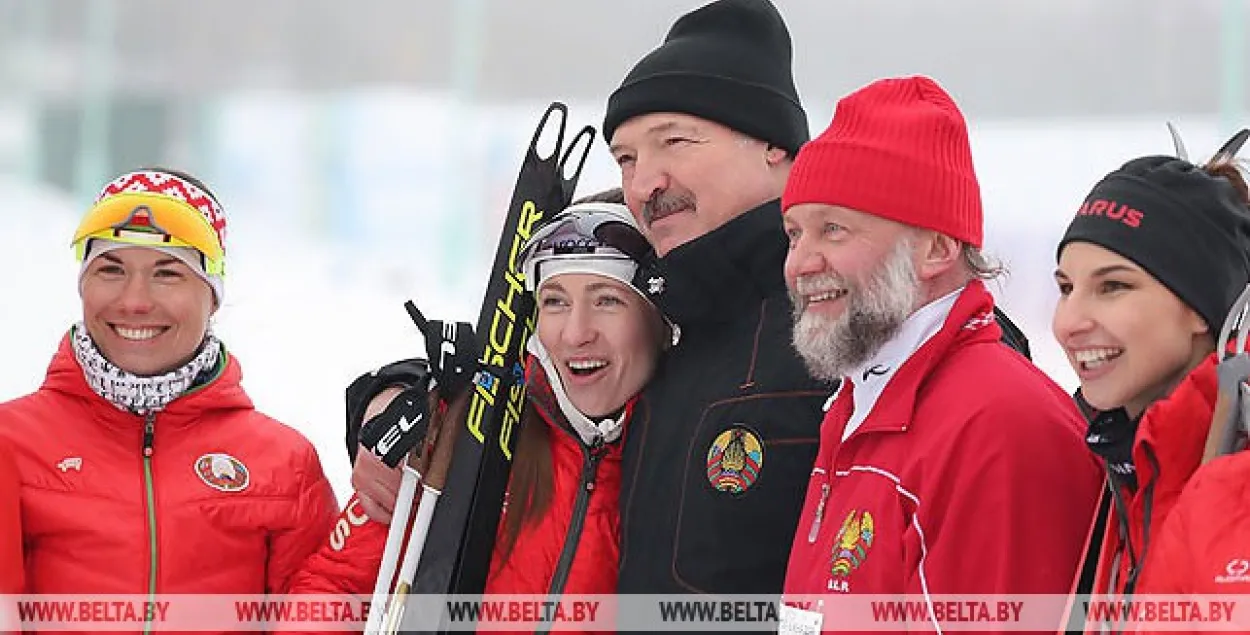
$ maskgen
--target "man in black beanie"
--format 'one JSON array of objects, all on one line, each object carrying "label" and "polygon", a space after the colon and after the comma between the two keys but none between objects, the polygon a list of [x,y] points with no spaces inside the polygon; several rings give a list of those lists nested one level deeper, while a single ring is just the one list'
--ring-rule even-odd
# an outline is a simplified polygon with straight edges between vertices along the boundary
[{"label": "man in black beanie", "polygon": [[718,0],[678,19],[660,46],[640,60],[609,98],[602,130],[621,169],[628,203],[646,224],[661,255],[779,197],[794,156],[809,137],[807,118],[799,100],[791,72],[791,42],[784,20],[769,0]]},{"label": "man in black beanie", "polygon": [[835,387],[812,379],[791,345],[791,306],[781,272],[789,246],[780,224],[779,200],[795,154],[810,136],[791,74],[791,38],[781,15],[769,0],[718,0],[679,18],[661,45],[638,61],[609,99],[602,131],[621,170],[625,200],[661,256],[651,298],[681,327],[681,339],[663,360],[626,435],[622,475],[620,593],[780,594],[788,557],[818,443],[822,406]]},{"label": "man in black beanie", "polygon": [[[782,274],[789,243],[781,228],[780,199],[796,153],[809,139],[808,122],[793,82],[791,38],[783,18],[769,0],[717,0],[679,18],[660,45],[637,62],[608,100],[602,132],[620,169],[627,204],[659,253],[658,274],[648,286],[653,301],[681,327],[681,341],[668,352],[643,396],[644,407],[626,435],[622,475],[620,593],[779,594],[818,444],[824,405],[837,386],[811,379],[791,343],[792,309]],[[998,313],[1007,340],[1027,356],[1023,334]]]}]

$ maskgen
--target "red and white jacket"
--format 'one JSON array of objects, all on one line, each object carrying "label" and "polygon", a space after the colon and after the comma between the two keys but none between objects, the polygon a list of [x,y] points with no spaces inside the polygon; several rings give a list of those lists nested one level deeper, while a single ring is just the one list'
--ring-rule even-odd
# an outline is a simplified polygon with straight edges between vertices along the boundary
[{"label": "red and white jacket", "polygon": [[[854,594],[909,595],[932,606],[931,596],[952,594],[1066,594],[1078,566],[1098,498],[1102,470],[1084,443],[1085,423],[1071,397],[1025,358],[1000,342],[1001,332],[992,315],[993,299],[980,281],[972,281],[962,291],[928,305],[909,318],[901,333],[851,378],[855,387],[840,389],[822,423],[820,447],[790,557],[785,586],[786,597]],[[838,625],[839,616],[825,609],[823,625]],[[931,630],[932,623],[912,625]]]},{"label": "red and white jacket", "polygon": [[146,418],[119,410],[92,391],[66,337],[51,361],[43,385],[34,393],[0,404],[0,442],[12,445],[21,484],[21,528],[25,551],[25,591],[32,594],[280,594],[330,529],[337,504],[313,445],[297,431],[257,411],[242,386],[242,370],[236,357],[227,355],[216,377]]}]

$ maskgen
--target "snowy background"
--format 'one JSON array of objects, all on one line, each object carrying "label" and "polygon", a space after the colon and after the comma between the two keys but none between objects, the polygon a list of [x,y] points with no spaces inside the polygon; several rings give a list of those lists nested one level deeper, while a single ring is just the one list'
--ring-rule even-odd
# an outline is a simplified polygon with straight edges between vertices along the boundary
[{"label": "snowy background", "polygon": [[[458,13],[405,3],[401,19],[385,20],[384,0],[361,0],[359,16],[334,15],[333,3],[272,1],[233,29],[202,22],[198,31],[171,23],[164,38],[134,39],[132,25],[170,8],[148,0],[0,0],[0,183],[0,237],[6,247],[0,279],[0,401],[36,389],[59,339],[80,313],[69,236],[92,191],[110,175],[142,163],[181,166],[203,176],[225,205],[230,225],[226,298],[214,327],[243,365],[246,388],[261,409],[300,430],[314,442],[340,499],[349,493],[349,470],[343,445],[343,387],[358,374],[398,357],[420,355],[425,348],[401,305],[411,297],[427,315],[475,322],[488,264],[521,157],[538,118],[552,99],[569,103],[572,129],[602,121],[602,102],[632,60],[656,44],[674,18],[700,1],[647,0],[619,19],[607,2],[581,2],[578,16],[622,21],[611,33],[573,28],[559,45],[584,54],[549,59],[568,73],[534,63],[507,65],[536,52],[518,45],[507,24],[548,21],[564,0],[457,0]],[[1092,183],[1132,155],[1172,152],[1164,121],[1176,122],[1194,153],[1206,156],[1226,138],[1241,112],[1239,33],[1220,20],[1244,0],[1015,3],[1010,11],[994,0],[961,0],[941,5],[968,15],[961,36],[888,39],[888,55],[868,55],[851,65],[842,49],[867,51],[864,36],[896,33],[901,18],[912,26],[929,19],[863,2],[847,2],[845,19],[830,26],[848,39],[823,35],[815,18],[830,12],[828,0],[778,0],[795,33],[796,73],[815,135],[827,126],[836,97],[877,76],[924,72],[946,84],[967,112],[986,211],[986,251],[1006,263],[1012,274],[991,289],[1029,337],[1037,363],[1068,390],[1076,385],[1048,329],[1054,302],[1054,245]],[[616,185],[617,173],[604,144],[597,140],[581,181],[580,194]],[[1038,37],[1005,45],[972,19],[993,12],[1011,14],[998,25]],[[175,2],[183,11],[248,10],[240,2]],[[164,46],[186,73],[173,73],[163,56],[143,56],[143,47]],[[1104,33],[1105,45],[1086,49],[1089,33]],[[202,71],[211,89],[196,85],[193,70]],[[324,37],[309,36],[313,17]],[[433,51],[429,39],[439,37],[447,44]],[[1099,32],[1102,22],[1128,26]],[[425,53],[405,58],[407,44]],[[336,56],[323,57],[338,36]]]}]

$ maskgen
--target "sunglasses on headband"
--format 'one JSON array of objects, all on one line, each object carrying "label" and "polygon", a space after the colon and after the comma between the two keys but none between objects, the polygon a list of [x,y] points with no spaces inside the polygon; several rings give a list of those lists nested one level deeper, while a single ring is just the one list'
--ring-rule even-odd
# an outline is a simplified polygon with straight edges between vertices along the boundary
[{"label": "sunglasses on headband", "polygon": [[629,259],[641,266],[649,266],[655,257],[654,251],[644,235],[616,214],[604,211],[586,210],[576,210],[560,214],[534,234],[523,249],[521,256],[524,263],[524,274],[529,285],[533,282],[537,263],[544,260],[558,258],[602,258]]},{"label": "sunglasses on headband", "polygon": [[190,247],[203,254],[209,275],[219,275],[224,268],[224,251],[216,232],[200,212],[186,203],[172,197],[149,193],[123,193],[108,198],[97,205],[84,217],[74,234],[72,242],[79,260],[84,257],[90,239],[97,238],[143,246]]}]

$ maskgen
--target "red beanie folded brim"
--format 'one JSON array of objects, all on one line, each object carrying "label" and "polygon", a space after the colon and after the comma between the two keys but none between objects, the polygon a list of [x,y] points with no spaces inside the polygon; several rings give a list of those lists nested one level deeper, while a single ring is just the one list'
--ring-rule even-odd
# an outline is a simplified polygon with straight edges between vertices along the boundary
[{"label": "red beanie folded brim", "polygon": [[799,150],[782,198],[782,211],[801,203],[818,203],[849,208],[917,227],[930,229],[979,248],[983,239],[983,213],[979,185],[972,165],[970,145],[964,120],[952,101],[931,79],[919,77],[878,81],[841,100],[829,129]]}]

